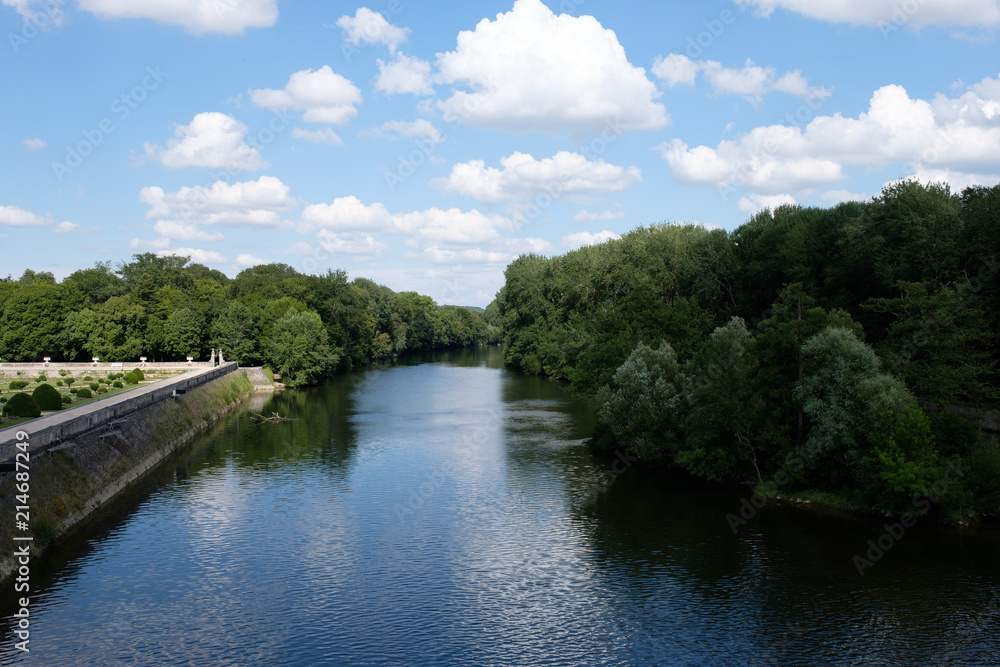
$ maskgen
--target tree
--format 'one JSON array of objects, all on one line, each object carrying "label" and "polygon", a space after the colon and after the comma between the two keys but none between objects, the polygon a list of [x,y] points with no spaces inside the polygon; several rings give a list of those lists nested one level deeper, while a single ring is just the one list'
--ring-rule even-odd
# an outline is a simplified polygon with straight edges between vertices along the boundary
[{"label": "tree", "polygon": [[274,324],[268,346],[268,356],[275,371],[280,374],[283,382],[290,386],[300,386],[316,383],[335,367],[340,353],[330,348],[325,328],[319,315],[312,311],[300,312],[291,307],[283,317]]},{"label": "tree", "polygon": [[203,357],[204,343],[204,322],[199,314],[190,308],[185,307],[172,311],[166,321],[164,328],[164,347],[167,353],[172,355],[176,358],[184,358],[188,356],[199,358]]},{"label": "tree", "polygon": [[211,332],[211,346],[217,349],[224,349],[227,358],[238,361],[244,365],[252,365],[262,363],[264,356],[260,339],[261,329],[261,312],[259,308],[254,308],[240,301],[231,301],[212,323]]},{"label": "tree", "polygon": [[657,462],[672,462],[680,443],[683,401],[680,389],[679,367],[673,349],[664,341],[657,350],[640,343],[613,375],[612,382],[601,389],[597,397],[599,419],[611,432],[618,443],[644,459]]}]

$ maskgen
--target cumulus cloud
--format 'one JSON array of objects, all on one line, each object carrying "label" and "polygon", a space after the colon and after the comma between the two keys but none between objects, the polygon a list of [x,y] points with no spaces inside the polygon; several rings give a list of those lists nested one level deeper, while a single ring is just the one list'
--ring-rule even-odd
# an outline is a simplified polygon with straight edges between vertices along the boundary
[{"label": "cumulus cloud", "polygon": [[244,227],[273,227],[281,224],[280,212],[295,208],[296,202],[289,194],[289,187],[275,177],[263,176],[255,181],[228,183],[219,180],[211,186],[183,187],[175,192],[166,192],[158,186],[145,187],[140,192],[140,201],[147,206],[146,217],[159,219],[153,229],[163,236],[183,240],[212,241],[222,237],[216,232],[208,232],[200,229],[200,225],[218,225]]},{"label": "cumulus cloud", "polygon": [[198,35],[211,32],[226,34],[239,34],[248,28],[273,26],[277,20],[278,12],[276,0],[144,0],[140,3],[133,0],[78,0],[79,6],[103,19],[142,18],[182,26],[191,33]]},{"label": "cumulus cloud", "polygon": [[294,128],[291,133],[293,137],[312,142],[338,146],[343,146],[343,140],[328,127],[312,131],[301,128]]},{"label": "cumulus cloud", "polygon": [[75,231],[80,227],[76,224],[68,221],[57,222],[50,216],[43,217],[31,212],[12,205],[0,205],[0,226],[17,227],[46,227],[57,233],[65,233]]},{"label": "cumulus cloud", "polygon": [[903,3],[898,0],[827,0],[821,3],[810,0],[736,0],[738,5],[755,8],[762,16],[768,16],[779,8],[801,14],[810,18],[832,22],[841,22],[856,25],[880,26],[902,24],[910,24],[916,27],[927,25],[953,25],[986,26],[1000,24],[1000,0],[921,0],[910,3]]},{"label": "cumulus cloud", "polygon": [[32,151],[41,149],[47,147],[47,142],[41,139],[37,138],[31,138],[25,139],[22,143],[27,149]]},{"label": "cumulus cloud", "polygon": [[561,242],[564,248],[568,250],[575,250],[584,246],[595,245],[604,243],[610,240],[620,239],[621,237],[617,234],[607,230],[593,234],[587,231],[572,234],[562,237]]},{"label": "cumulus cloud", "polygon": [[340,233],[325,229],[321,229],[316,236],[321,247],[328,252],[361,255],[378,256],[387,248],[386,244],[378,241],[368,233]]},{"label": "cumulus cloud", "polygon": [[576,222],[608,221],[610,220],[621,219],[625,217],[625,213],[621,211],[617,211],[605,210],[598,213],[585,210],[581,210],[572,218]]},{"label": "cumulus cloud", "polygon": [[410,28],[402,28],[392,25],[382,14],[365,7],[357,8],[354,16],[344,15],[337,20],[337,25],[343,30],[345,42],[357,46],[363,44],[382,44],[388,47],[393,54],[401,44],[406,41],[410,32]]},{"label": "cumulus cloud", "polygon": [[551,158],[537,160],[529,154],[517,152],[500,159],[502,169],[486,167],[484,161],[476,160],[454,165],[449,176],[435,179],[430,183],[442,191],[471,197],[481,201],[493,203],[520,200],[544,193],[556,196],[618,192],[641,182],[641,172],[636,166],[624,167],[607,163],[602,160],[590,160],[584,155],[560,150]]},{"label": "cumulus cloud", "polygon": [[755,213],[762,210],[768,210],[773,211],[779,207],[785,205],[796,205],[796,199],[789,194],[767,195],[752,194],[747,197],[741,198],[738,203],[739,209],[746,213]]},{"label": "cumulus cloud", "polygon": [[812,187],[830,186],[844,179],[845,166],[879,167],[894,164],[906,165],[912,176],[944,175],[952,185],[965,183],[1000,172],[1000,83],[999,79],[986,78],[955,99],[939,94],[931,101],[910,98],[905,89],[897,85],[884,86],[873,93],[868,110],[853,118],[839,115],[815,117],[805,128],[777,125],[756,128],[737,139],[722,141],[714,148],[706,146],[691,147],[676,138],[657,147],[678,182],[727,188],[740,187],[762,194],[788,193]]},{"label": "cumulus cloud", "polygon": [[431,122],[425,119],[419,119],[414,121],[388,121],[379,127],[360,133],[367,136],[390,139],[413,138],[425,138],[437,143],[441,143],[446,139]]},{"label": "cumulus cloud", "polygon": [[763,67],[756,65],[748,58],[743,68],[724,68],[720,62],[705,60],[693,60],[682,54],[671,53],[655,60],[652,69],[654,75],[671,87],[681,84],[695,86],[697,76],[700,71],[716,95],[738,95],[758,103],[767,93],[780,92],[800,97],[825,99],[832,94],[831,88],[811,87],[798,70],[786,72],[779,77],[774,67]]},{"label": "cumulus cloud", "polygon": [[192,262],[209,265],[214,264],[216,265],[229,263],[226,257],[217,251],[194,248],[176,248],[174,249],[166,249],[158,251],[156,254],[160,256],[179,256],[190,257]]},{"label": "cumulus cloud", "polygon": [[221,168],[248,170],[258,170],[269,166],[263,160],[258,149],[251,147],[243,140],[248,127],[231,116],[216,111],[196,114],[189,125],[176,125],[174,132],[175,137],[168,140],[166,148],[154,144],[144,143],[145,158],[156,160],[169,169],[178,169],[186,167]]},{"label": "cumulus cloud", "polygon": [[362,102],[361,90],[349,80],[333,71],[329,66],[324,66],[317,70],[306,69],[293,73],[284,89],[258,89],[249,91],[252,102],[258,106],[273,110],[281,110],[290,109],[303,111],[303,118],[306,122],[325,123],[335,125],[345,124],[357,114],[356,105]]},{"label": "cumulus cloud", "polygon": [[247,253],[242,253],[237,255],[236,262],[237,265],[242,268],[246,268],[267,263],[267,261]]},{"label": "cumulus cloud", "polygon": [[322,228],[338,231],[362,231],[366,230],[385,231],[392,227],[392,216],[382,203],[366,205],[353,195],[335,199],[329,204],[324,203],[309,205],[303,211],[302,218],[305,229]]},{"label": "cumulus cloud", "polygon": [[670,120],[663,105],[655,101],[660,95],[641,67],[632,66],[614,32],[606,29],[592,16],[556,15],[539,0],[516,0],[512,11],[497,15],[495,22],[484,18],[473,31],[459,32],[456,50],[437,55],[438,82],[468,87],[437,103],[446,116],[472,125],[516,131],[558,132],[568,127],[580,131],[599,131],[612,121],[626,130],[661,128]]},{"label": "cumulus cloud", "polygon": [[387,62],[377,59],[379,71],[375,84],[375,89],[390,95],[401,93],[406,93],[420,95],[431,95],[434,91],[431,82],[431,64],[421,59],[399,53],[391,60]]}]

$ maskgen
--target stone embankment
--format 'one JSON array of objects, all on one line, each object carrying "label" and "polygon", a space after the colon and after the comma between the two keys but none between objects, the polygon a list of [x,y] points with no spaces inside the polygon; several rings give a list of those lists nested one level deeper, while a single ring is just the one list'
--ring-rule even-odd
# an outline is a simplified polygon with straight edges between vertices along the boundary
[{"label": "stone embankment", "polygon": [[[256,393],[256,386],[234,362],[215,367],[209,366],[109,397],[0,430],[0,461],[9,461],[16,450],[17,432],[27,433],[30,531],[17,530],[17,536],[32,535],[33,555],[38,555],[50,542],[66,534],[198,434]],[[0,474],[0,516],[7,517],[0,525],[0,581],[14,572],[15,563],[12,557],[15,532],[15,498],[20,492],[15,486],[15,473]]]}]

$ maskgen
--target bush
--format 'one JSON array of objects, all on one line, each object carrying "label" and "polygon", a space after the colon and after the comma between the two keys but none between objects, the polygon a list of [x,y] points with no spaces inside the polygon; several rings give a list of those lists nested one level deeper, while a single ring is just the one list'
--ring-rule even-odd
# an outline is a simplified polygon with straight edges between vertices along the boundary
[{"label": "bush", "polygon": [[57,380],[55,383],[55,386],[63,386],[64,384],[65,383],[61,380]]},{"label": "bush", "polygon": [[138,378],[133,371],[124,376],[125,382],[129,384],[138,384]]},{"label": "bush", "polygon": [[66,369],[62,369],[58,371],[58,372],[60,376],[64,377],[69,374],[69,371],[65,370]]},{"label": "bush", "polygon": [[29,382],[22,380],[14,380],[9,383],[10,390],[18,390],[28,386]]},{"label": "bush", "polygon": [[70,394],[76,394],[81,390],[78,388],[70,388],[69,390]]},{"label": "bush", "polygon": [[41,374],[33,380],[37,383],[42,383],[47,381],[47,377],[43,374]]},{"label": "bush", "polygon": [[145,375],[141,369],[136,368],[130,372],[136,377],[137,381],[145,381]]},{"label": "bush", "polygon": [[100,384],[96,382],[91,382],[89,385],[90,390],[96,392],[100,386]]},{"label": "bush", "polygon": [[82,380],[86,382],[91,382],[93,381],[93,377],[89,375],[82,377]]},{"label": "bush", "polygon": [[71,386],[75,381],[75,379],[71,377],[64,379],[64,384],[67,386]]},{"label": "bush", "polygon": [[6,403],[8,398],[0,396],[0,404]]},{"label": "bush", "polygon": [[122,388],[123,386],[121,381],[117,379],[112,382],[112,386],[115,388]]},{"label": "bush", "polygon": [[43,383],[38,386],[32,393],[32,398],[40,410],[60,410],[62,405],[60,393],[51,384]]},{"label": "bush", "polygon": [[90,389],[86,388],[80,388],[76,390],[76,397],[86,399],[92,398],[93,395]]},{"label": "bush", "polygon": [[68,395],[64,395],[61,399],[63,404],[71,404],[72,402],[72,397]]},{"label": "bush", "polygon": [[100,385],[108,384],[109,380],[105,378],[98,378],[97,381]]},{"label": "bush", "polygon": [[11,397],[6,403],[4,407],[3,414],[10,417],[27,417],[31,418],[40,416],[40,409],[31,396],[25,393],[18,393]]},{"label": "bush", "polygon": [[99,393],[108,393],[109,389],[107,385],[100,385],[97,391]]}]

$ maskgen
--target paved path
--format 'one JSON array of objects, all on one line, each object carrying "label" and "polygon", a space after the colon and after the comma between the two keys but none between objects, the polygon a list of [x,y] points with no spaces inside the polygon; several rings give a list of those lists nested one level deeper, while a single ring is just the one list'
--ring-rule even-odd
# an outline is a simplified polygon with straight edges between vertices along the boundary
[{"label": "paved path", "polygon": [[196,370],[145,385],[76,407],[72,407],[8,427],[0,429],[0,462],[12,459],[16,450],[16,433],[23,430],[29,434],[29,451],[33,452],[46,449],[104,423],[123,418],[143,408],[173,396],[175,391],[181,393],[238,369],[234,361],[221,366]]}]

